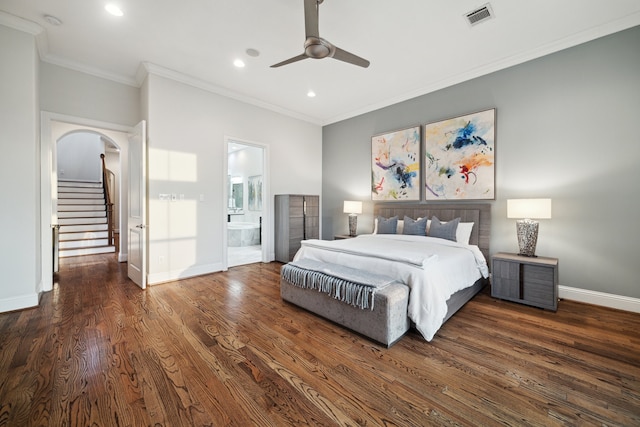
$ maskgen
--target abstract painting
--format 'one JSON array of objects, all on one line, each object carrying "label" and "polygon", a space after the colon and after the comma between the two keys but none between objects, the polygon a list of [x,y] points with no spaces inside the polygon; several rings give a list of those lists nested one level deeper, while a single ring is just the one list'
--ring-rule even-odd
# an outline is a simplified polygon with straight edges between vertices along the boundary
[{"label": "abstract painting", "polygon": [[248,179],[248,209],[255,211],[262,211],[262,178],[261,174],[256,176],[250,176]]},{"label": "abstract painting", "polygon": [[408,201],[420,201],[420,148],[421,144],[420,125],[408,129],[400,130],[372,137],[372,164],[371,187],[372,200],[385,201],[393,201],[397,200]]},{"label": "abstract painting", "polygon": [[478,112],[425,125],[425,155],[424,171],[425,200],[447,200],[458,199],[471,200],[494,199],[495,173],[495,109]]}]

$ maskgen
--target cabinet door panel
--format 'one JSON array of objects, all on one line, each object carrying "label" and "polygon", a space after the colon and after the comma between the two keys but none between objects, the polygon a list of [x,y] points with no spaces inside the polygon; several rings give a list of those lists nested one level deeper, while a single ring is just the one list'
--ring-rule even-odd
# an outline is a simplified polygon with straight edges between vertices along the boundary
[{"label": "cabinet door panel", "polygon": [[554,297],[553,286],[549,283],[545,283],[525,282],[523,289],[523,299],[530,302],[545,306],[553,306]]},{"label": "cabinet door panel", "polygon": [[302,239],[304,234],[303,221],[303,217],[293,217],[289,219],[289,238],[293,240],[294,239]]},{"label": "cabinet door panel", "polygon": [[492,281],[492,294],[494,297],[511,298],[520,298],[520,287],[519,283],[520,279],[520,275],[519,264],[517,263],[500,260],[494,260],[493,264]]},{"label": "cabinet door panel", "polygon": [[492,284],[492,296],[502,298],[519,299],[520,297],[519,293],[520,287],[518,281],[514,280],[506,279],[498,277],[494,277]]},{"label": "cabinet door panel", "polygon": [[553,269],[545,266],[527,265],[526,264],[522,266],[523,272],[523,277],[526,282],[549,283],[553,282],[554,277],[554,273]]}]

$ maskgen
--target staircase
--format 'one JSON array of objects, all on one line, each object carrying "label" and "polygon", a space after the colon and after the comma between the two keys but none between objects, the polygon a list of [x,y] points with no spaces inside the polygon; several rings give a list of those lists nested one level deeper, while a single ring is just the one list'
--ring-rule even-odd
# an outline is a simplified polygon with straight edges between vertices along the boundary
[{"label": "staircase", "polygon": [[75,256],[108,253],[115,253],[115,246],[109,244],[108,233],[107,213],[103,187],[101,183],[92,183],[72,181],[59,181],[58,186],[58,207],[57,211],[59,228],[59,258]]}]

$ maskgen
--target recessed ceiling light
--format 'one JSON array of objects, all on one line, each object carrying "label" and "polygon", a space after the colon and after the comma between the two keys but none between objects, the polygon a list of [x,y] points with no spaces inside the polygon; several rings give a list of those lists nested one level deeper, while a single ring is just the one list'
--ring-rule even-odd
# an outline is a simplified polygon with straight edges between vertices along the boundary
[{"label": "recessed ceiling light", "polygon": [[254,57],[258,57],[260,54],[261,53],[257,50],[252,48],[248,48],[247,50],[246,48],[246,54],[249,56]]},{"label": "recessed ceiling light", "polygon": [[241,68],[245,67],[245,63],[241,60],[239,59],[235,59],[233,63],[236,67]]},{"label": "recessed ceiling light", "polygon": [[51,15],[44,15],[44,20],[48,23],[55,26],[58,26],[62,24],[62,21],[56,17]]},{"label": "recessed ceiling light", "polygon": [[308,90],[307,96],[311,98],[315,97],[316,95],[316,93],[314,91],[310,90],[309,92]]},{"label": "recessed ceiling light", "polygon": [[105,10],[111,14],[115,16],[116,16],[120,17],[124,15],[123,11],[116,5],[112,3],[110,3],[105,6]]}]

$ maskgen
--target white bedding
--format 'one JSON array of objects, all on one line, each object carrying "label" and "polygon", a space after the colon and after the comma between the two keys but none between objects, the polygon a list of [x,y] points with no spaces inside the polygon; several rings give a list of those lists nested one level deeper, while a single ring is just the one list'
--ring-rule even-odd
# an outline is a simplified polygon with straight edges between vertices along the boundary
[{"label": "white bedding", "polygon": [[374,235],[363,235],[350,239],[328,241],[311,239],[303,241],[301,248],[295,256],[294,261],[305,258],[352,267],[390,276],[410,287],[408,315],[426,340],[430,342],[442,324],[447,312],[446,302],[452,294],[473,284],[482,277],[488,278],[488,269],[486,261],[478,247],[432,237],[390,234],[378,234]]}]

